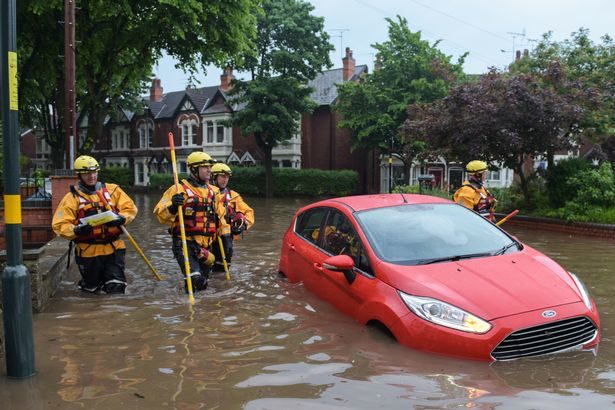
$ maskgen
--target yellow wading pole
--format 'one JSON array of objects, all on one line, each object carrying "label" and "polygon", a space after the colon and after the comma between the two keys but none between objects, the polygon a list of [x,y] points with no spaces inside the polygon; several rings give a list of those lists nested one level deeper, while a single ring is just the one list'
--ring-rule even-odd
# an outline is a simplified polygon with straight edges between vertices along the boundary
[{"label": "yellow wading pole", "polygon": [[[120,228],[146,263],[155,277],[158,282],[161,278],[143,252],[135,240],[129,232],[125,226],[121,225]],[[106,210],[113,210],[104,196],[100,191],[97,191],[98,196],[105,205]]]},{"label": "yellow wading pole", "polygon": [[498,226],[502,224],[515,215],[519,212],[519,210],[515,210],[513,211],[495,224]]},{"label": "yellow wading pole", "polygon": [[[184,258],[184,265],[187,284],[189,299],[191,305],[195,303],[191,278],[190,273],[190,266],[189,262],[183,214],[183,207],[179,205],[178,210],[182,247]],[[174,140],[173,133],[169,132],[168,136],[170,149],[171,150],[172,166],[176,191],[179,193],[179,185],[175,153],[174,148]]]},{"label": "yellow wading pole", "polygon": [[221,237],[221,236],[218,235],[218,242],[223,263],[224,269],[225,269],[226,279],[228,282],[230,279],[230,275],[224,249],[223,244]]}]

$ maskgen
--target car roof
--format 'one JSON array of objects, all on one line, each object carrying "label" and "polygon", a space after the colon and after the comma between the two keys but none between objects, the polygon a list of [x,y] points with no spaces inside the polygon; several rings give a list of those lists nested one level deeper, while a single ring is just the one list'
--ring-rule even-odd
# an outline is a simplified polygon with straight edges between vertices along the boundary
[{"label": "car roof", "polygon": [[330,206],[335,203],[344,205],[352,209],[352,211],[363,211],[363,210],[410,204],[441,203],[451,203],[451,201],[446,199],[427,195],[411,194],[373,194],[371,195],[363,195],[340,197],[328,199],[311,204],[309,208],[320,206]]}]

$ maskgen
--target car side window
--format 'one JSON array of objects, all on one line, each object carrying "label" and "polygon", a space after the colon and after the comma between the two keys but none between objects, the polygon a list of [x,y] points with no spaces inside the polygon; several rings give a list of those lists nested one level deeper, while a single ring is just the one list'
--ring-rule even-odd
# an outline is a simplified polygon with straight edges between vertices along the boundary
[{"label": "car side window", "polygon": [[360,245],[358,236],[354,228],[348,219],[341,213],[335,211],[331,213],[325,226],[325,230],[323,242],[323,249],[328,252],[334,255],[346,254],[356,261]]},{"label": "car side window", "polygon": [[298,217],[295,227],[295,231],[296,233],[310,242],[316,244],[318,240],[320,230],[323,220],[327,213],[327,209],[323,208],[315,208],[307,211]]}]

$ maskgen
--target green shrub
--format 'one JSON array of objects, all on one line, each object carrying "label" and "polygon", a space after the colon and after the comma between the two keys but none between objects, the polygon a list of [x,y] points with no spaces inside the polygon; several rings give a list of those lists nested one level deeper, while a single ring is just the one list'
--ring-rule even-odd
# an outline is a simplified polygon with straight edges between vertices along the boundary
[{"label": "green shrub", "polygon": [[99,174],[99,179],[104,182],[117,184],[123,187],[127,187],[134,184],[132,171],[128,168],[115,166],[117,167],[105,167],[100,169]]},{"label": "green shrub", "polygon": [[[149,179],[149,185],[155,188],[166,189],[174,184],[174,179],[173,174],[167,174],[153,173],[155,174],[150,174]],[[187,178],[187,174],[179,174],[179,180]]]},{"label": "green shrub", "polygon": [[582,206],[591,207],[597,206],[606,208],[615,204],[615,177],[610,163],[605,162],[597,169],[591,169],[579,172],[576,176],[570,177],[567,181],[567,187],[575,193],[574,197],[571,197],[570,200]]},{"label": "green shrub", "polygon": [[[403,185],[395,186],[392,191],[394,193],[402,193],[417,194],[421,194],[419,184],[415,184],[413,185]],[[453,196],[447,190],[423,188],[422,193],[423,195],[427,195],[434,196],[447,199],[452,200]]]},{"label": "green shrub", "polygon": [[[277,196],[304,195],[311,196],[346,196],[356,192],[358,184],[358,175],[356,171],[349,170],[329,171],[313,169],[274,168],[273,173],[273,193]],[[265,195],[265,171],[263,167],[233,167],[233,175],[230,181],[230,187],[243,195]],[[155,187],[166,188],[173,184],[173,176],[169,174],[151,174],[150,179],[150,186]]]},{"label": "green shrub", "polygon": [[568,179],[583,171],[591,169],[591,164],[584,158],[579,157],[575,158],[570,158],[559,162],[550,169],[547,174],[546,188],[549,200],[551,206],[557,208],[563,207],[567,201],[574,197],[575,193],[574,188],[567,183]]}]

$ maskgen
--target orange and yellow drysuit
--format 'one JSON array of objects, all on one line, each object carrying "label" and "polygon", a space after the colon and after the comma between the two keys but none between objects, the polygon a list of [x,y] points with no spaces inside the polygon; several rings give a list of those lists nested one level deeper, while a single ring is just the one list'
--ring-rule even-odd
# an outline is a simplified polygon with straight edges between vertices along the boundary
[{"label": "orange and yellow drysuit", "polygon": [[494,214],[497,201],[494,196],[490,193],[484,185],[475,183],[466,180],[459,189],[455,192],[454,197],[455,202],[478,213],[482,216],[491,221],[495,219]]}]

